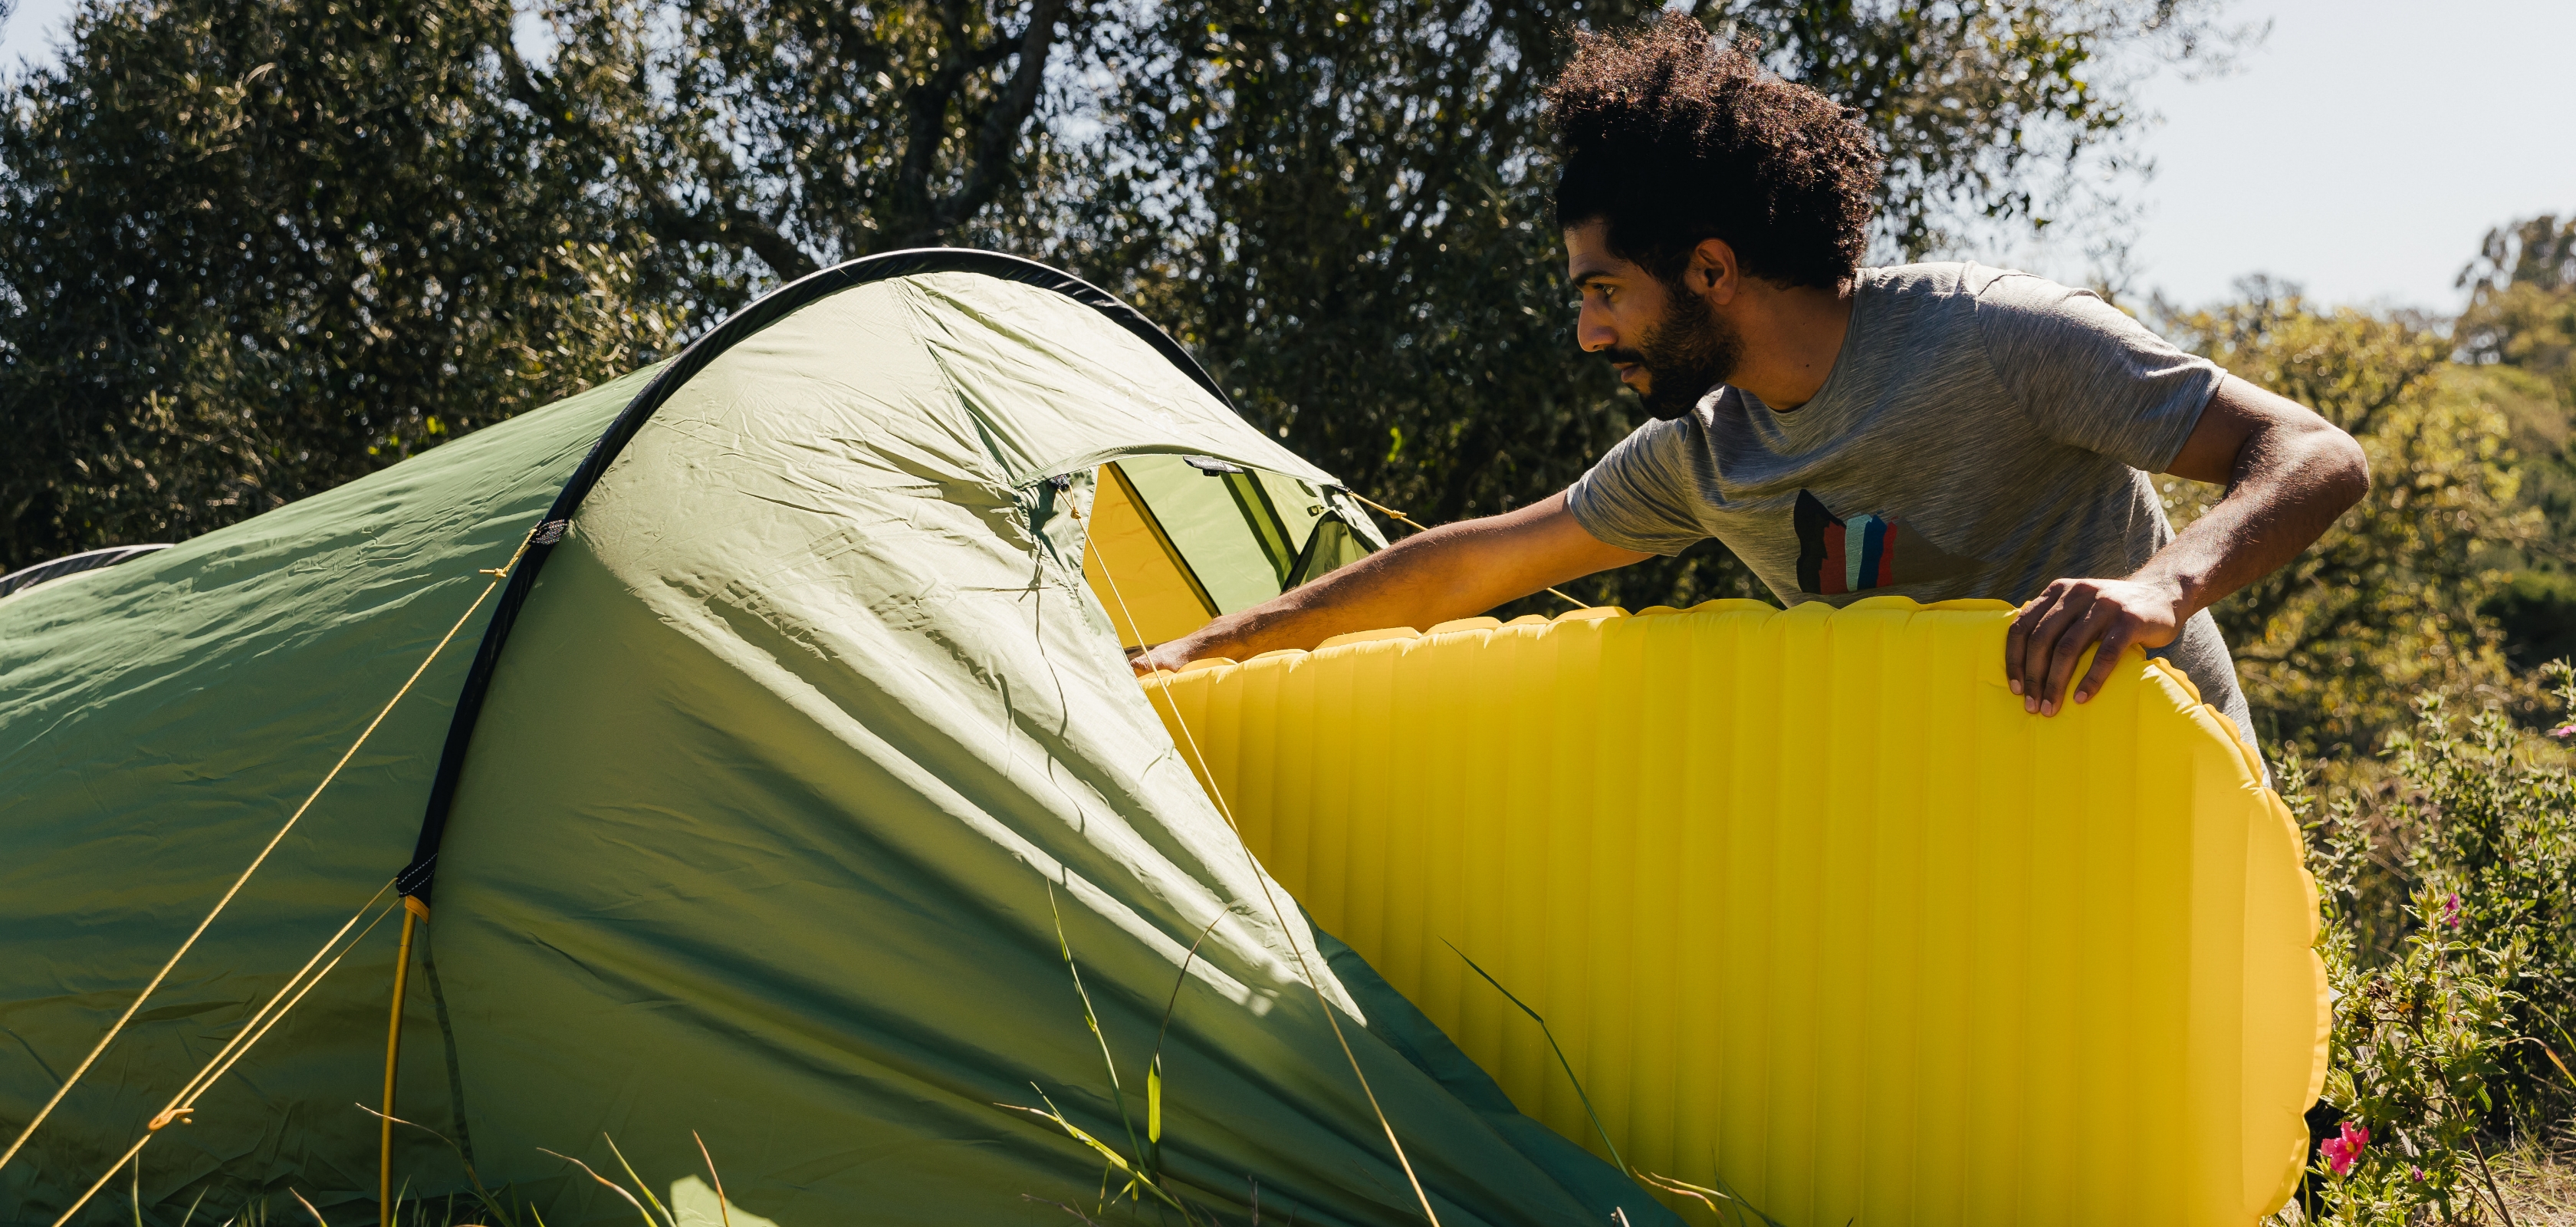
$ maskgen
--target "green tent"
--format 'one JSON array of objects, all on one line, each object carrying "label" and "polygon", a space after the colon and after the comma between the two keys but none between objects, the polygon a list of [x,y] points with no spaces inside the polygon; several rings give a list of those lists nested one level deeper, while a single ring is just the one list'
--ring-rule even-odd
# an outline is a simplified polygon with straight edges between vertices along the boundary
[{"label": "green tent", "polygon": [[[295,1189],[336,1223],[375,1217],[377,1121],[398,925],[397,891],[425,901],[403,1022],[395,1180],[434,1199],[466,1188],[465,1165],[557,1226],[631,1220],[635,1210],[547,1149],[624,1178],[603,1136],[685,1220],[1051,1223],[1100,1199],[1105,1161],[1054,1124],[998,1105],[1045,1108],[1132,1156],[1101,1050],[1114,1054],[1136,1136],[1147,1134],[1143,1066],[1163,1023],[1159,1165],[1193,1205],[1315,1224],[1420,1222],[1421,1210],[1353,1065],[1359,1067],[1444,1224],[1668,1219],[1607,1164],[1525,1118],[1451,1044],[1260,874],[1161,727],[1122,659],[1120,626],[1082,574],[1180,618],[1239,607],[1358,555],[1377,533],[1335,481],[1246,425],[1174,342],[1106,294],[1038,265],[985,253],[927,250],[852,262],[774,292],[668,362],[230,529],[0,598],[0,1116],[15,1137],[461,615],[474,614],[0,1177],[0,1223],[51,1223],[350,917],[349,952],[82,1213],[87,1221],[218,1222]],[[692,1132],[705,1138],[732,1209],[716,1206]],[[1102,1027],[1093,1038],[1059,932]]]}]

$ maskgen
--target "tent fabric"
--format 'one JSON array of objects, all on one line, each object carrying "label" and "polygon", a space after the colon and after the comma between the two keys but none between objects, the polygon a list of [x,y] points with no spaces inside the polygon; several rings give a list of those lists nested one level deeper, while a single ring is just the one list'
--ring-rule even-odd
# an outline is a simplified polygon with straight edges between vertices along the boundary
[{"label": "tent fabric", "polygon": [[[647,371],[465,437],[377,474],[133,561],[56,581],[0,600],[0,1036],[0,1120],[14,1136],[488,581],[477,569],[501,566],[617,410],[650,376]],[[0,1223],[47,1223],[134,1139],[146,1119],[410,852],[428,779],[470,656],[444,653],[90,1074],[0,1177]],[[392,946],[379,935],[349,958],[208,1097],[193,1124],[169,1131],[143,1154],[146,1217],[166,1224],[202,1188],[212,1209],[290,1185],[345,1201],[375,1183],[367,1119],[353,1107],[380,1078]],[[405,1151],[409,1171],[444,1152]]]},{"label": "tent fabric", "polygon": [[[1134,372],[1173,372],[1224,408],[1222,389],[1164,333],[1113,297],[1061,272],[1018,258],[958,249],[921,249],[857,260],[801,279],[732,316],[669,363],[623,408],[564,484],[501,597],[463,684],[431,787],[413,859],[397,878],[403,893],[425,901],[432,891],[440,841],[492,672],[523,604],[568,524],[602,474],[666,400],[715,360],[795,311],[856,285],[956,271],[1052,291],[1031,300],[1049,302],[1057,318],[1079,318],[1103,348],[1067,350],[1029,327],[1041,321],[1008,302],[946,301],[918,318],[907,340],[930,351],[944,380],[962,394],[981,371],[1029,377],[1050,362],[1061,363],[1078,381],[1061,387],[1049,380],[1021,389],[1051,400],[1061,390],[1080,397],[1081,424],[1045,413],[1032,417],[973,413],[973,428],[1015,487],[1073,475],[1113,457],[1104,451],[1061,453],[1101,441],[1082,427],[1105,427],[1157,437],[1133,452],[1188,452],[1205,439],[1225,439],[1231,448],[1261,457],[1244,461],[1327,486],[1332,479],[1229,414],[1203,422],[1170,410],[1187,402],[1140,397]],[[1113,355],[1133,353],[1137,341],[1166,360],[1120,370]],[[940,389],[917,384],[912,391],[937,395]]]},{"label": "tent fabric", "polygon": [[65,556],[29,566],[0,576],[0,598],[33,586],[93,569],[117,564],[168,547],[164,544],[139,545],[108,547]]},{"label": "tent fabric", "polygon": [[[783,289],[683,357],[233,528],[0,602],[0,1019],[17,1058],[0,1065],[0,1121],[24,1121],[471,598],[540,521],[570,520],[497,639],[477,718],[452,722],[471,662],[450,648],[0,1183],[0,1222],[47,1222],[321,939],[407,860],[452,724],[465,730],[406,1025],[401,1114],[452,1137],[482,1177],[562,1224],[623,1221],[631,1209],[538,1147],[613,1166],[603,1134],[658,1188],[695,1179],[702,1133],[735,1205],[778,1223],[1022,1221],[1098,1197],[1103,1164],[1059,1129],[995,1105],[1044,1105],[1126,1149],[1099,1049],[1106,1042],[1133,1097],[1169,1000],[1162,1162],[1188,1197],[1241,1214],[1257,1182],[1264,1213],[1323,1223],[1419,1222],[1419,1209],[1327,1021],[1337,1017],[1445,1224],[1670,1219],[1614,1170],[1521,1115],[1423,1017],[1261,875],[1158,726],[1082,576],[1080,520],[1097,466],[1137,455],[1199,455],[1329,488],[1327,476],[1240,422],[1198,373],[1081,291],[1009,261],[945,257]],[[141,1214],[167,1225],[201,1192],[217,1215],[292,1185],[329,1210],[373,1201],[375,1099],[392,951],[389,926],[359,948],[221,1087],[144,1153]],[[415,1194],[459,1189],[458,1161],[426,1133],[405,1133],[395,1163]],[[1095,1040],[1058,947],[1060,931],[1101,1021]]]}]

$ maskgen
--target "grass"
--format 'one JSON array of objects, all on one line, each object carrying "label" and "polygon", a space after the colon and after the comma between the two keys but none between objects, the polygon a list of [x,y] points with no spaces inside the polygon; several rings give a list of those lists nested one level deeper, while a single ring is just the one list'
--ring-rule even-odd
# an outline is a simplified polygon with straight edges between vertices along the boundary
[{"label": "grass", "polygon": [[[1120,1123],[1127,1136],[1130,1157],[1070,1121],[1041,1087],[1031,1084],[1044,1109],[1002,1103],[994,1106],[1046,1120],[1099,1155],[1105,1163],[1100,1193],[1089,1216],[1070,1204],[1024,1194],[1025,1199],[1056,1206],[1087,1223],[1124,1201],[1140,1206],[1147,1198],[1179,1214],[1185,1227],[1194,1227],[1203,1220],[1211,1227],[1218,1223],[1214,1211],[1189,1205],[1161,1165],[1163,1077],[1162,1051],[1177,1002],[1197,952],[1217,923],[1213,919],[1192,943],[1179,970],[1145,1067],[1146,1128],[1139,1140],[1119,1069],[1084,983],[1064,926],[1051,883],[1047,892],[1061,954],[1082,1007],[1085,1024],[1098,1045]],[[1253,1186],[1253,1219],[1259,1221],[1257,1184]],[[1108,1192],[1112,1182],[1120,1183],[1117,1193]]]},{"label": "grass", "polygon": [[2517,1224],[2545,1227],[2576,1227],[2576,1152],[2527,1143],[2495,1156],[2496,1173],[2507,1206]]}]

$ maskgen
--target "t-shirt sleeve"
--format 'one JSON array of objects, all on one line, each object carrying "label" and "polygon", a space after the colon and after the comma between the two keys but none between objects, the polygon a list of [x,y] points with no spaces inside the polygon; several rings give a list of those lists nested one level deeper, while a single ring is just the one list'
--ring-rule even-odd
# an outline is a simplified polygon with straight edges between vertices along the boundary
[{"label": "t-shirt sleeve", "polygon": [[2146,472],[2163,472],[2178,455],[2225,374],[2210,360],[2186,353],[2089,291],[2070,288],[2028,274],[2008,273],[1996,277],[1977,295],[1977,317],[1987,353],[2000,379],[2041,433],[2058,442],[2102,454]]},{"label": "t-shirt sleeve", "polygon": [[1596,539],[1619,548],[1671,556],[1710,536],[1689,510],[1691,429],[1696,423],[1684,420],[1650,422],[1620,442],[1567,490],[1568,507],[1575,520]]}]

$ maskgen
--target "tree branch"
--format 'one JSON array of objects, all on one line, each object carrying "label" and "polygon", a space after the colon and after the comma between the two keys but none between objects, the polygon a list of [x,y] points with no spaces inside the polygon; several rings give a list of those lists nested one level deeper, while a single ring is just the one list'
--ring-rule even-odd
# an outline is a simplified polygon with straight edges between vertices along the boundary
[{"label": "tree branch", "polygon": [[963,221],[982,208],[1008,179],[1008,169],[1023,126],[1034,111],[1065,0],[1037,0],[1019,42],[1018,63],[1002,95],[988,111],[963,182],[958,191],[939,204],[932,214],[941,230]]},{"label": "tree branch", "polygon": [[701,153],[697,167],[708,182],[710,201],[704,209],[690,209],[679,204],[628,134],[613,132],[577,117],[550,76],[529,68],[509,37],[496,39],[493,48],[502,70],[508,95],[542,119],[559,140],[577,147],[592,146],[615,151],[615,161],[643,200],[645,229],[659,240],[672,243],[704,243],[747,250],[783,279],[792,280],[817,271],[818,265],[777,226],[733,201],[730,189],[739,172],[728,160],[719,166],[713,153]]}]

